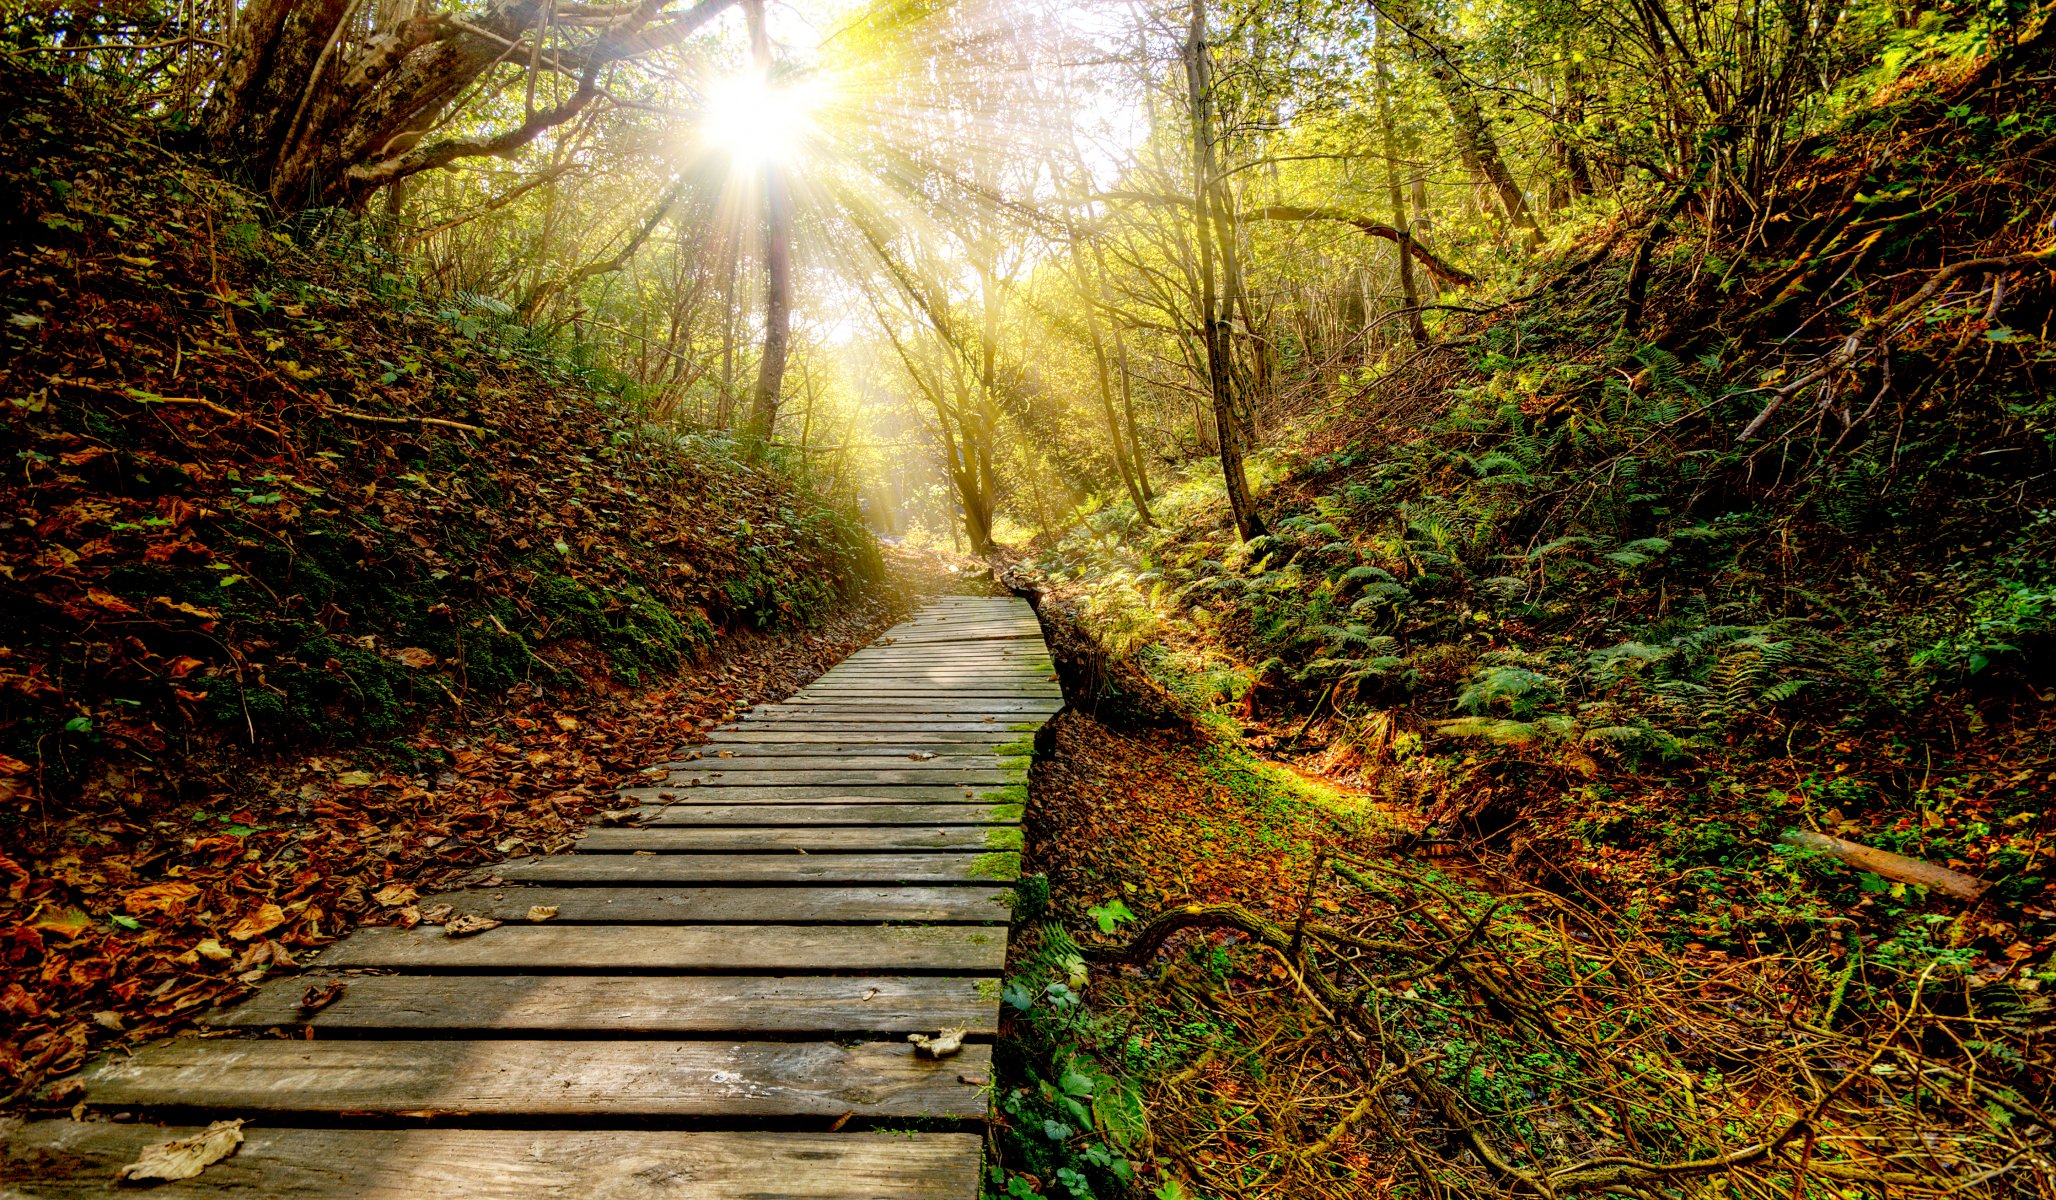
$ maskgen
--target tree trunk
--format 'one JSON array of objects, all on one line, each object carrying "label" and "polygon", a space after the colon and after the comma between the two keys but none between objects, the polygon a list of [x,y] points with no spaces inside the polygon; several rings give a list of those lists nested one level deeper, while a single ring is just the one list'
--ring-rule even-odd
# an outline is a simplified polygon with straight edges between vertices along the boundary
[{"label": "tree trunk", "polygon": [[1532,253],[1540,246],[1541,230],[1515,177],[1507,166],[1475,94],[1464,80],[1460,79],[1438,32],[1432,27],[1427,16],[1409,4],[1400,10],[1402,18],[1413,25],[1412,52],[1435,84],[1451,114],[1453,128],[1462,157],[1484,178],[1497,198],[1508,223],[1522,231],[1527,249]]},{"label": "tree trunk", "polygon": [[1419,307],[1420,302],[1413,272],[1413,242],[1410,221],[1398,166],[1397,140],[1390,96],[1390,81],[1384,57],[1385,34],[1381,26],[1373,72],[1374,99],[1380,126],[1388,198],[1396,231],[1397,271],[1410,335],[1415,346],[1425,346],[1429,339]]},{"label": "tree trunk", "polygon": [[[764,254],[766,278],[765,334],[748,430],[755,441],[768,443],[775,429],[790,341],[791,290],[791,239],[792,221],[790,187],[782,164],[767,161],[764,166],[765,235]],[[772,64],[763,0],[743,0],[755,68],[768,81]]]},{"label": "tree trunk", "polygon": [[[1191,0],[1188,37],[1184,50],[1191,123],[1196,239],[1199,263],[1198,312],[1214,424],[1225,487],[1239,536],[1246,541],[1265,533],[1247,480],[1243,423],[1236,412],[1230,362],[1229,324],[1216,276],[1216,229],[1225,224],[1216,219],[1216,170],[1211,113],[1210,48],[1206,40],[1206,0]],[[1219,248],[1232,255],[1233,242]]]}]

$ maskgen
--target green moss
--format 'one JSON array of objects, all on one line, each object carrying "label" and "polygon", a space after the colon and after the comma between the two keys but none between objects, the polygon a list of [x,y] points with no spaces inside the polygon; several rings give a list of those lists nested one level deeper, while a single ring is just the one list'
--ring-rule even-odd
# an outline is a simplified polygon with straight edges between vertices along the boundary
[{"label": "green moss", "polygon": [[1012,756],[1024,756],[1033,754],[1033,742],[1027,738],[1000,744],[992,749],[994,753],[1003,757]]},{"label": "green moss", "polygon": [[1032,733],[1038,731],[1047,722],[1041,721],[1014,723],[1005,728],[1010,732],[1025,732]]},{"label": "green moss", "polygon": [[998,787],[978,791],[974,798],[994,803],[1025,805],[1028,797],[1025,783],[1011,783]]},{"label": "green moss", "polygon": [[984,843],[988,848],[998,850],[1021,850],[1023,843],[1023,835],[1021,829],[1010,827],[990,829],[985,835]]},{"label": "green moss", "polygon": [[1024,805],[1018,804],[995,805],[987,811],[987,818],[992,821],[1018,823],[1024,816]]},{"label": "green moss", "polygon": [[970,865],[969,873],[972,878],[1005,880],[1018,878],[1021,854],[1013,851],[995,851],[977,856]]}]

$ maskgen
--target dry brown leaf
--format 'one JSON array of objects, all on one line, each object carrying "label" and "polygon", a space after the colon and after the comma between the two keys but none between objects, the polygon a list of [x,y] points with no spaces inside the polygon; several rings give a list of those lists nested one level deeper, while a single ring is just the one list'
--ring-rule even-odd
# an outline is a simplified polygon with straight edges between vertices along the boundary
[{"label": "dry brown leaf", "polygon": [[390,883],[383,886],[373,893],[371,898],[382,907],[398,907],[412,902],[418,895],[417,889],[409,885],[397,883]]},{"label": "dry brown leaf", "polygon": [[193,952],[200,956],[215,961],[224,961],[234,956],[233,952],[227,949],[216,938],[208,938],[202,940],[193,947]]},{"label": "dry brown leaf", "polygon": [[347,984],[340,980],[331,980],[325,985],[316,985],[308,987],[301,998],[299,1006],[302,1013],[310,1013],[320,1010],[340,998],[346,992]]},{"label": "dry brown leaf", "polygon": [[244,1140],[241,1130],[245,1120],[233,1119],[211,1123],[203,1132],[190,1137],[151,1144],[142,1150],[135,1161],[120,1168],[116,1174],[117,1181],[138,1180],[182,1180],[197,1177],[208,1166],[233,1154]]},{"label": "dry brown leaf", "polygon": [[542,922],[555,918],[559,912],[559,908],[555,906],[534,905],[529,908],[525,918],[531,922]]},{"label": "dry brown leaf", "polygon": [[338,786],[346,788],[360,788],[373,786],[376,782],[376,777],[370,772],[359,770],[339,772],[336,777],[336,782]]},{"label": "dry brown leaf", "polygon": [[443,925],[455,915],[454,905],[447,903],[439,903],[419,907],[420,923],[432,925]]},{"label": "dry brown leaf", "polygon": [[391,657],[408,667],[416,669],[424,669],[434,666],[438,660],[436,655],[426,649],[418,647],[407,647],[395,651]]},{"label": "dry brown leaf", "polygon": [[497,919],[469,913],[459,915],[447,921],[444,926],[445,935],[451,937],[461,937],[474,935],[500,926],[503,922]]},{"label": "dry brown leaf", "polygon": [[270,932],[285,922],[286,916],[283,910],[275,903],[266,902],[247,914],[228,931],[230,940],[247,941]]},{"label": "dry brown leaf", "polygon": [[199,895],[201,890],[193,884],[175,881],[146,886],[130,892],[124,900],[124,908],[130,915],[141,915],[151,912],[166,912]]},{"label": "dry brown leaf", "polygon": [[917,1057],[940,1059],[960,1053],[967,1030],[963,1028],[946,1028],[933,1037],[919,1033],[909,1034],[907,1040],[914,1044]]}]

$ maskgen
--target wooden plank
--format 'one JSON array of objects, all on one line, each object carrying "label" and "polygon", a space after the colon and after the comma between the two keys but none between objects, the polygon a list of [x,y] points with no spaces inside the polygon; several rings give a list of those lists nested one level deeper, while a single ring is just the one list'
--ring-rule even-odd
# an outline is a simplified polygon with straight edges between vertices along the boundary
[{"label": "wooden plank", "polygon": [[[578,853],[618,853],[642,851],[708,853],[802,851],[812,854],[899,851],[911,852],[1020,849],[1021,833],[1012,826],[947,825],[829,826],[796,827],[769,826],[700,828],[688,827],[601,828],[588,831],[576,845]],[[777,813],[765,813],[765,820],[776,819]]]},{"label": "wooden plank", "polygon": [[817,716],[829,712],[871,711],[881,715],[904,720],[910,717],[939,717],[952,720],[981,719],[985,716],[1022,712],[1054,713],[1062,707],[1061,696],[967,697],[894,698],[823,696],[797,703],[785,702],[763,705],[751,712],[756,715],[773,717],[801,711]]},{"label": "wooden plank", "polygon": [[1012,882],[1018,875],[1018,854],[998,852],[981,855],[964,854],[704,855],[566,855],[503,866],[498,873],[507,880],[572,885],[621,884],[652,886],[668,884],[815,884],[942,883],[987,885]]},{"label": "wooden plank", "polygon": [[87,1103],[102,1109],[157,1106],[245,1113],[342,1111],[400,1115],[447,1113],[553,1116],[822,1117],[981,1119],[990,1071],[989,1047],[975,1043],[940,1063],[916,1059],[907,1043],[649,1041],[475,1040],[187,1041],[158,1044],[105,1060],[83,1074]]},{"label": "wooden plank", "polygon": [[722,757],[717,755],[657,764],[675,773],[721,774],[742,771],[754,772],[799,770],[810,771],[838,771],[907,770],[957,772],[992,770],[1005,758],[987,748],[979,752],[942,755],[931,752],[892,754],[805,754],[791,755],[762,752]]},{"label": "wooden plank", "polygon": [[747,925],[696,926],[509,924],[469,937],[449,938],[438,928],[363,927],[314,959],[315,969],[370,968],[410,970],[529,970],[540,972],[580,970],[744,972],[810,970],[997,972],[1004,964],[1007,931],[981,926],[809,926]]},{"label": "wooden plank", "polygon": [[879,745],[904,746],[908,749],[936,750],[944,746],[980,749],[1023,737],[1021,732],[987,726],[926,732],[885,730],[817,731],[799,727],[780,730],[761,726],[752,728],[727,728],[710,731],[707,735],[710,746],[734,750],[739,753],[751,745],[813,745],[864,747]]},{"label": "wooden plank", "polygon": [[[969,1132],[921,1134],[430,1129],[294,1129],[251,1125],[236,1153],[193,1179],[151,1186],[146,1194],[186,1200],[245,1198],[312,1200],[535,1200],[552,1197],[604,1200],[878,1200],[965,1200],[977,1193],[983,1138]],[[198,1127],[56,1120],[27,1123],[12,1120],[0,1132],[0,1176],[9,1200],[84,1200],[130,1194],[110,1181],[150,1143],[198,1134]]]},{"label": "wooden plank", "polygon": [[461,911],[509,921],[523,921],[534,905],[557,909],[553,924],[594,923],[620,924],[874,922],[1006,923],[1011,915],[1006,887],[983,888],[947,886],[863,887],[495,887],[446,892],[426,897],[424,904],[449,903]]},{"label": "wooden plank", "polygon": [[782,804],[815,802],[841,804],[900,803],[990,803],[1000,794],[1000,788],[989,786],[886,786],[862,787],[725,787],[716,792],[693,787],[657,787],[621,789],[617,794],[625,801],[733,804],[775,803]]},{"label": "wooden plank", "polygon": [[866,714],[804,709],[793,713],[752,717],[733,727],[733,731],[754,734],[782,732],[845,732],[933,734],[942,733],[1018,732],[1040,728],[1052,714],[1032,713],[950,717],[935,715],[895,717],[888,713]]},{"label": "wooden plank", "polygon": [[1025,738],[1019,733],[992,733],[973,740],[936,741],[888,740],[862,741],[819,737],[815,735],[785,735],[772,731],[757,734],[746,740],[725,740],[697,750],[688,760],[716,763],[720,761],[797,756],[886,756],[901,760],[924,761],[934,757],[993,756],[996,747]]},{"label": "wooden plank", "polygon": [[770,770],[683,770],[672,773],[665,781],[667,786],[721,787],[726,786],[840,786],[874,784],[920,784],[997,785],[1012,781],[1009,773],[997,767],[973,769],[964,768],[932,769],[910,764],[900,769],[854,769]]},{"label": "wooden plank", "polygon": [[888,1035],[960,1027],[984,1036],[997,1032],[999,987],[991,977],[859,976],[409,976],[347,976],[341,997],[310,1015],[299,1007],[309,978],[277,980],[237,1007],[204,1019],[218,1027],[312,1026],[324,1030],[459,1030],[517,1032],[602,1032],[619,1035],[674,1036],[748,1032],[835,1036]]},{"label": "wooden plank", "polygon": [[769,806],[758,804],[736,805],[684,803],[673,802],[647,806],[643,817],[645,825],[698,827],[784,825],[855,826],[884,825],[1018,825],[1022,815],[1021,804],[946,803],[942,804],[783,805]]}]

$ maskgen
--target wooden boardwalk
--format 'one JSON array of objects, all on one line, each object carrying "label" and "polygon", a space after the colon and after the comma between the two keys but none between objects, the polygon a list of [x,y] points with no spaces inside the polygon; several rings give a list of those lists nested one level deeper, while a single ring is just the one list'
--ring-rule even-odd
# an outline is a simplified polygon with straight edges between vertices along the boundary
[{"label": "wooden boardwalk", "polygon": [[[152,1189],[166,1196],[663,1200],[958,1198],[976,1196],[1029,740],[1062,703],[1034,614],[1021,600],[953,598],[930,605],[787,701],[759,707],[670,769],[666,783],[623,793],[642,805],[639,825],[591,829],[573,853],[498,868],[496,884],[422,899],[508,923],[463,939],[435,927],[362,929],[213,1022],[232,1034],[159,1043],[97,1063],[83,1075],[87,1110],[142,1120],[51,1120],[11,1125],[0,1148],[0,1197],[115,1196],[114,1172],[141,1148],[224,1118],[248,1118],[241,1149],[193,1179]],[[937,1060],[918,1057],[906,1035],[967,1029],[962,1052]],[[310,985],[344,981],[342,997],[310,1014],[299,1006]],[[557,910],[546,922],[526,920],[536,905]]]}]

